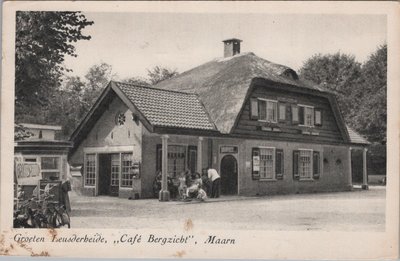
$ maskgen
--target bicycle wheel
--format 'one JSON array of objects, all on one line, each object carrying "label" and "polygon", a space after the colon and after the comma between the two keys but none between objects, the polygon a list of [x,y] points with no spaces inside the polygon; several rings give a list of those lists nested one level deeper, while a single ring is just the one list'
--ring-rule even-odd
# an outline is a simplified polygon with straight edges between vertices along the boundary
[{"label": "bicycle wheel", "polygon": [[60,228],[65,227],[70,228],[70,218],[68,213],[62,208],[60,208],[57,212],[55,216],[54,224],[56,228]]}]

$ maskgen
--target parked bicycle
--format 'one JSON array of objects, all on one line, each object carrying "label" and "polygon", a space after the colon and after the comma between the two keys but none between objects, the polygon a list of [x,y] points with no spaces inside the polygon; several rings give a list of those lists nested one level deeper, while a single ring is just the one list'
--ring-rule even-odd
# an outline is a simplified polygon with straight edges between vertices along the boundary
[{"label": "parked bicycle", "polygon": [[16,208],[14,212],[14,228],[59,228],[66,227],[70,228],[70,218],[65,206],[58,201],[53,201],[54,195],[49,193],[50,189],[51,188],[47,187],[43,190],[40,189],[40,198],[44,199],[39,199],[34,196],[30,199],[22,201],[22,204],[17,204]]}]

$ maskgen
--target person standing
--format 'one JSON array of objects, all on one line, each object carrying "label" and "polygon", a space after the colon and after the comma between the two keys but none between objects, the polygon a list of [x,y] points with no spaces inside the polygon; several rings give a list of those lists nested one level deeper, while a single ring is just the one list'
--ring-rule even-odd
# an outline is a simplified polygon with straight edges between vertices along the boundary
[{"label": "person standing", "polygon": [[208,169],[208,177],[211,182],[212,182],[211,191],[211,198],[219,198],[220,194],[220,188],[221,180],[220,176],[216,170],[214,169]]}]

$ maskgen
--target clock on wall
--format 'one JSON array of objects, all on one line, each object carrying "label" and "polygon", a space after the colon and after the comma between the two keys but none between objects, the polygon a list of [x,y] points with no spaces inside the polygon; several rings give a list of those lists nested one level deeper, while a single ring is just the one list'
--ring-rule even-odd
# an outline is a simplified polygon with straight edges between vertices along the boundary
[{"label": "clock on wall", "polygon": [[116,117],[115,121],[116,119],[116,123],[119,127],[120,126],[124,125],[126,118],[125,114],[121,112],[117,113]]}]

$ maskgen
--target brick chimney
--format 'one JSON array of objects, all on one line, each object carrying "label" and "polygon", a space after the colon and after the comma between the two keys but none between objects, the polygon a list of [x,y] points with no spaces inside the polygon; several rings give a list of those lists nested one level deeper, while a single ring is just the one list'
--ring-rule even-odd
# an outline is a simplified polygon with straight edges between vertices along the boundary
[{"label": "brick chimney", "polygon": [[234,38],[232,38],[223,41],[224,45],[224,57],[230,57],[240,53],[240,42],[242,42],[242,40]]}]

